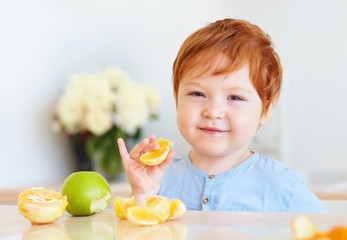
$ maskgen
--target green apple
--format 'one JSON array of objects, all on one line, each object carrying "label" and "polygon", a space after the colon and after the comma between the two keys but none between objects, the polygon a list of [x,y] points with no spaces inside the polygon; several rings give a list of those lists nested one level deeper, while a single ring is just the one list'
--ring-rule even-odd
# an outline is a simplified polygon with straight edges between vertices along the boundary
[{"label": "green apple", "polygon": [[111,200],[111,193],[109,185],[107,182],[99,173],[91,171],[82,171],[73,173],[65,179],[61,191],[63,196],[67,196],[67,200],[69,204],[66,211],[72,215],[77,216],[82,216],[91,215],[103,211],[109,204]]}]

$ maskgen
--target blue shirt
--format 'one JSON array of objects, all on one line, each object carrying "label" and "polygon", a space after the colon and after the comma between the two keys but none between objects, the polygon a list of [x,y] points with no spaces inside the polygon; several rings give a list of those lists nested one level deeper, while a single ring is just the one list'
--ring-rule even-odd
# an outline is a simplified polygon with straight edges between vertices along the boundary
[{"label": "blue shirt", "polygon": [[251,157],[236,167],[226,172],[215,175],[210,175],[200,170],[192,164],[188,155],[174,160],[165,173],[162,181],[158,195],[164,196],[171,199],[179,198],[183,201],[188,210],[207,210],[230,211],[280,212],[326,212],[320,201],[308,188],[305,181],[293,170],[286,167],[281,163],[273,159],[263,157],[255,152]]}]

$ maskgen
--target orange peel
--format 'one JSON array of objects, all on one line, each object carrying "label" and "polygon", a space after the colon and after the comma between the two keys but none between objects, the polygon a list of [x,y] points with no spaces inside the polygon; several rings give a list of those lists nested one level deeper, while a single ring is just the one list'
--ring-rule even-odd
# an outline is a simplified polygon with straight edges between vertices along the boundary
[{"label": "orange peel", "polygon": [[31,188],[23,191],[19,194],[18,201],[18,207],[21,214],[26,218],[31,221],[32,224],[44,224],[53,222],[57,220],[62,217],[68,204],[66,196],[62,196],[60,193],[49,189],[41,188]]}]

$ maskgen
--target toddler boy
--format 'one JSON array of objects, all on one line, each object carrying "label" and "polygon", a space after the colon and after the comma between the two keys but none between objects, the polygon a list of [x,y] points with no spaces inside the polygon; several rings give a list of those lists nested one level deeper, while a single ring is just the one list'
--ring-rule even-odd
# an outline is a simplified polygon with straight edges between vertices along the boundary
[{"label": "toddler boy", "polygon": [[170,151],[167,158],[162,164],[155,166],[148,166],[139,161],[139,156],[145,152],[157,148],[154,135],[149,139],[144,139],[128,153],[122,139],[117,140],[126,173],[136,199],[143,204],[146,196],[161,195],[171,199],[180,198],[190,210],[252,211],[273,212],[323,212],[324,208],[317,197],[308,189],[304,180],[295,172],[274,159],[266,158],[250,150],[250,144],[257,130],[262,126],[269,122],[273,107],[280,95],[282,76],[282,69],[279,58],[273,48],[270,37],[257,26],[243,20],[225,19],[210,24],[200,29],[187,38],[180,49],[173,66],[173,86],[176,102],[177,124],[181,134],[193,149],[182,158],[173,160],[174,152]]}]

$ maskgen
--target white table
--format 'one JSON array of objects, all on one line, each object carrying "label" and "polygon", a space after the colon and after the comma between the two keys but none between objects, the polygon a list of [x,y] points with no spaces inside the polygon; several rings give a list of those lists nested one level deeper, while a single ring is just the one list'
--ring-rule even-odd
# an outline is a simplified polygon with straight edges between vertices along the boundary
[{"label": "white table", "polygon": [[[189,211],[181,218],[153,226],[143,227],[135,225],[126,220],[119,220],[116,216],[111,205],[107,209],[100,213],[95,215],[84,217],[74,217],[66,212],[62,218],[51,224],[32,226],[30,222],[20,215],[16,205],[0,205],[0,239],[5,240],[31,240],[52,239],[65,240],[69,239],[73,240],[80,239],[86,240],[91,239],[101,239],[105,240],[112,239],[122,240],[139,239],[163,239],[168,240],[172,239],[176,240],[185,239],[213,239],[217,240],[230,239],[268,239],[285,240],[293,238],[290,226],[290,221],[298,214],[288,213],[266,213],[244,212],[213,212]],[[327,230],[338,224],[343,224],[347,225],[347,213],[326,213],[322,214],[308,214],[321,230]]]}]

